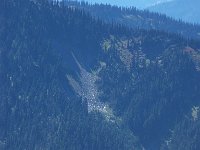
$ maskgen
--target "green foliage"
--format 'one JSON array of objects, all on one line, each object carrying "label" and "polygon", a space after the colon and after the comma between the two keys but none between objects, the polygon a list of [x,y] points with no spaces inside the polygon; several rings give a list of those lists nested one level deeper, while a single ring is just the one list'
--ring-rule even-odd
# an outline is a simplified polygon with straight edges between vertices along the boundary
[{"label": "green foliage", "polygon": [[[123,150],[142,149],[142,144],[145,148],[155,150],[166,146],[164,142],[170,135],[170,129],[175,130],[170,149],[180,148],[183,142],[178,139],[191,139],[183,143],[187,149],[195,150],[199,148],[198,137],[199,122],[191,123],[183,118],[190,112],[193,106],[199,106],[200,77],[193,60],[190,54],[183,51],[186,46],[190,46],[196,51],[200,47],[198,42],[186,40],[178,36],[158,31],[132,30],[118,24],[108,24],[91,16],[78,8],[66,7],[64,3],[58,3],[39,0],[3,0],[0,11],[0,29],[0,132],[0,149],[20,149],[52,149],[87,150]],[[100,98],[101,102],[106,102],[120,121],[108,121],[102,112],[87,112],[87,103],[83,101],[75,93],[65,77],[68,73],[76,78],[79,70],[71,54],[73,53],[81,63],[88,71],[97,66],[99,62],[104,62],[106,67],[98,73],[100,79],[97,84],[101,93]],[[123,58],[128,54],[132,55],[129,70]],[[110,50],[104,51],[101,43]],[[197,135],[192,134],[193,130]]]}]

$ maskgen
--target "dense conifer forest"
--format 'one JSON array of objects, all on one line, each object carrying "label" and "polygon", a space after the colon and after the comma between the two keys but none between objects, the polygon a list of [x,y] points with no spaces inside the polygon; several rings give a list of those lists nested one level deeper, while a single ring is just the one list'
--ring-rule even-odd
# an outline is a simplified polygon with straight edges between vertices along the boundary
[{"label": "dense conifer forest", "polygon": [[64,0],[64,4],[67,6],[81,9],[86,11],[87,12],[91,13],[91,15],[95,17],[103,20],[108,23],[115,23],[124,25],[130,28],[138,29],[142,29],[149,30],[154,29],[164,31],[166,32],[178,34],[187,38],[200,39],[200,26],[197,24],[188,23],[181,20],[176,20],[163,14],[155,13],[156,12],[151,12],[147,10],[138,10],[137,8],[133,7],[129,7],[129,8],[114,6],[107,4],[93,4],[93,5],[83,1],[81,2],[74,1],[68,0]]},{"label": "dense conifer forest", "polygon": [[[96,18],[89,12],[79,8],[69,6],[64,2],[55,2],[44,0],[2,0],[0,7],[0,132],[0,150],[30,150],[34,149],[39,150],[141,150],[178,150],[200,150],[200,121],[199,117],[200,101],[200,43],[196,40],[185,38],[180,35],[164,31],[142,28],[130,28],[118,22],[108,22],[101,18]],[[115,7],[106,6],[114,14]],[[200,28],[187,24],[183,24],[189,28]],[[185,31],[184,36],[193,36]],[[133,9],[121,10],[122,11],[135,11]],[[177,26],[182,23],[177,22]],[[91,8],[94,6],[86,6]]]}]

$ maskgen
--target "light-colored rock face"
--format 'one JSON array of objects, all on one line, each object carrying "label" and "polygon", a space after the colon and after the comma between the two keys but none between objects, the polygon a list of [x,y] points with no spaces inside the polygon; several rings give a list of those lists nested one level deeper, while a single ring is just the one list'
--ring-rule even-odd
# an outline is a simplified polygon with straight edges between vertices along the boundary
[{"label": "light-colored rock face", "polygon": [[99,96],[101,91],[98,87],[96,82],[101,79],[98,77],[100,71],[106,67],[106,63],[102,62],[99,62],[100,65],[99,66],[97,69],[90,72],[83,68],[76,58],[73,56],[75,61],[79,68],[80,73],[79,74],[78,79],[76,79],[73,77],[69,75],[66,76],[70,84],[77,95],[81,97],[82,101],[87,102],[88,110],[89,113],[95,111],[97,111],[104,115],[106,121],[118,123],[122,122],[121,121],[121,119],[115,116],[113,113],[112,109],[106,104],[100,101]]},{"label": "light-colored rock face", "polygon": [[129,72],[132,66],[133,59],[133,55],[127,48],[128,41],[123,41],[122,43],[118,43],[120,44],[119,47],[118,51],[120,59],[126,67]]},{"label": "light-colored rock face", "polygon": [[[111,35],[110,38],[104,40],[101,45],[103,50],[107,53],[109,53],[109,51],[113,49],[116,50],[117,54],[121,61],[129,72],[130,72],[133,66],[133,63],[138,65],[138,67],[142,68],[149,65],[151,61],[148,59],[147,58],[145,53],[143,53],[141,46],[141,37],[131,39],[123,38],[118,38]],[[140,45],[138,49],[134,48],[133,49],[134,45]]]},{"label": "light-colored rock face", "polygon": [[197,121],[199,117],[200,107],[196,107],[195,105],[192,109],[192,110],[191,114],[193,118],[193,121]]},{"label": "light-colored rock face", "polygon": [[81,66],[77,59],[74,57],[75,60],[77,65],[78,65],[80,71],[79,76],[79,77],[77,80],[71,76],[69,75],[67,75],[67,78],[69,82],[73,88],[76,93],[81,97],[83,101],[87,101],[88,107],[88,112],[94,111],[96,110],[100,110],[104,109],[105,105],[99,101],[99,95],[98,88],[96,84],[96,82],[98,79],[98,78],[97,74],[89,72]]}]

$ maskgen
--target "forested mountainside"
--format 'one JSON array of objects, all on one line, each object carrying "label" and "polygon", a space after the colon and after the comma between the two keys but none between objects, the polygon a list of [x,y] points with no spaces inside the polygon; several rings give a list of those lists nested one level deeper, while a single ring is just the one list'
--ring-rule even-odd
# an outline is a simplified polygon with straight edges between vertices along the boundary
[{"label": "forested mountainside", "polygon": [[[114,149],[112,150],[131,149],[141,149],[139,144],[137,144],[137,139],[130,130],[117,123],[110,121],[106,121],[103,115],[95,111],[88,114],[88,110],[86,102],[76,95],[67,80],[67,75],[75,75],[78,71],[77,66],[71,55],[73,52],[79,59],[81,54],[83,59],[81,61],[91,66],[95,65],[92,60],[98,59],[95,51],[98,46],[97,42],[99,37],[95,37],[99,32],[96,28],[104,28],[101,24],[96,22],[82,12],[72,9],[62,8],[57,5],[49,4],[43,0],[39,1],[15,0],[5,0],[1,6],[1,28],[0,39],[1,43],[0,54],[0,97],[0,148],[4,150],[40,149],[91,150]],[[106,31],[102,34],[108,34]]]},{"label": "forested mountainside", "polygon": [[52,3],[42,0],[3,0],[0,6],[0,131],[0,148],[4,150],[38,149],[83,150],[138,150],[145,149],[150,150],[165,149],[174,150],[178,149],[187,150],[196,150],[200,149],[199,140],[199,129],[200,121],[199,117],[200,77],[199,68],[200,46],[199,42],[184,39],[177,35],[151,30],[132,30],[117,24],[108,24],[91,17],[88,13],[73,7],[67,7],[62,3]]},{"label": "forested mountainside", "polygon": [[[158,13],[149,12],[148,10],[139,10],[134,7],[127,8],[108,5],[98,4],[91,5],[85,2],[78,2],[69,0],[65,0],[65,5],[78,8],[83,9],[88,12],[95,17],[104,20],[105,22],[112,23],[116,23],[121,24],[127,26],[131,28],[138,29],[138,28],[147,30],[154,29],[163,31],[171,33],[175,33],[185,37],[186,38],[190,37],[188,38],[200,39],[200,27],[199,25],[195,25],[177,20],[174,19]],[[178,7],[177,5],[176,7],[167,9],[169,11],[173,10],[176,11]],[[198,13],[194,14],[198,16]],[[172,15],[170,14],[170,16],[174,16]],[[189,12],[190,10],[186,11]],[[198,6],[200,5],[195,5]]]},{"label": "forested mountainside", "polygon": [[163,3],[156,5],[153,6],[148,8],[148,9],[152,11],[166,14],[172,17],[177,19],[181,19],[186,22],[196,23],[200,24],[200,15],[199,17],[200,11],[199,7],[200,5],[200,1],[198,0],[175,0],[171,1]]},{"label": "forested mountainside", "polygon": [[[111,0],[87,0],[87,2],[93,4],[97,3],[102,4],[100,3],[107,4],[111,4],[113,5],[127,7],[134,6],[138,8],[143,9],[154,5],[159,3],[163,3],[168,1],[170,0],[139,0],[141,1],[135,0],[125,0],[121,1]],[[76,1],[80,1],[82,0],[78,0]]]}]

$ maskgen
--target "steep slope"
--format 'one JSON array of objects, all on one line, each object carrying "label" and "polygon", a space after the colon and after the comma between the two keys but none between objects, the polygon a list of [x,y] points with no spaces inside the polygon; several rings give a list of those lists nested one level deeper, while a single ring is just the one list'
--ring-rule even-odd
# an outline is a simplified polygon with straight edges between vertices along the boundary
[{"label": "steep slope", "polygon": [[[102,81],[99,83],[103,90],[102,98],[108,101],[113,106],[115,111],[118,115],[122,116],[126,123],[135,135],[139,136],[145,148],[151,150],[155,150],[160,149],[160,143],[164,144],[169,138],[171,131],[177,126],[183,130],[181,123],[186,114],[190,113],[193,106],[199,105],[199,94],[200,86],[199,82],[200,78],[199,74],[194,66],[191,58],[189,58],[186,52],[178,51],[182,49],[180,46],[170,47],[158,57],[152,61],[146,58],[146,54],[141,51],[138,51],[133,54],[135,55],[133,64],[134,68],[132,74],[129,74],[124,67],[119,64],[116,66],[112,66],[115,60],[111,60],[111,64],[108,64],[106,69],[102,73]],[[194,135],[190,134],[187,138],[191,138],[190,142],[194,142],[193,145],[198,145],[198,140]],[[190,145],[189,140],[187,143],[184,139],[183,145]],[[175,141],[175,145],[182,145],[180,141]],[[180,133],[175,133],[176,138],[178,139]],[[192,126],[188,127],[187,131],[192,128]],[[198,146],[192,149],[198,149]],[[188,118],[192,120],[192,117]],[[189,147],[185,147],[186,150]]]},{"label": "steep slope", "polygon": [[[193,106],[189,113],[186,115],[183,121],[176,125],[175,129],[171,130],[171,133],[169,137],[163,145],[161,149],[163,150],[178,149],[191,149],[191,150],[195,149],[199,149],[200,145],[199,141],[200,135],[199,126],[200,122],[199,111],[199,105],[197,106]],[[191,139],[191,136],[195,137]],[[182,141],[182,144],[180,144],[180,141]]]},{"label": "steep slope", "polygon": [[199,0],[174,0],[174,1],[163,3],[147,8],[151,11],[158,12],[163,14],[167,14],[167,15],[177,19],[180,19],[186,22],[197,23],[199,24],[200,22],[200,15],[199,17],[200,12],[199,8],[200,2]]},{"label": "steep slope", "polygon": [[[64,149],[87,150],[126,150],[139,149],[155,150],[165,146],[167,138],[171,137],[171,130],[176,130],[173,140],[176,146],[194,144],[196,150],[200,149],[195,135],[189,133],[187,137],[191,141],[179,141],[179,135],[184,135],[185,130],[191,131],[193,125],[181,125],[185,120],[184,116],[190,114],[193,109],[191,119],[199,120],[196,108],[199,104],[200,78],[198,70],[199,66],[192,54],[198,55],[200,47],[198,42],[187,40],[175,35],[157,31],[131,30],[117,24],[106,24],[99,20],[94,19],[88,14],[75,8],[67,7],[61,3],[55,4],[40,0],[29,1],[25,0],[4,0],[0,10],[0,17],[3,22],[0,28],[0,120],[0,144],[1,149],[19,150],[24,149]],[[196,123],[195,131],[200,126]],[[157,128],[161,128],[158,133]]]},{"label": "steep slope", "polygon": [[[83,101],[74,91],[66,77],[69,74],[78,79],[79,71],[76,62],[72,56],[72,52],[77,54],[74,49],[78,49],[79,54],[81,54],[83,59],[85,58],[83,53],[87,52],[88,59],[84,61],[84,64],[91,64],[87,67],[94,65],[90,55],[97,56],[89,50],[98,47],[94,40],[95,35],[97,30],[91,29],[96,27],[97,23],[82,12],[71,9],[62,8],[57,5],[51,5],[43,1],[11,0],[4,2],[0,13],[4,20],[3,29],[0,34],[0,116],[0,145],[0,149],[4,150],[39,149],[74,149],[78,150],[109,149],[125,149],[129,150],[133,149],[141,149],[135,136],[126,128],[121,126],[122,123],[112,122],[106,118],[103,113],[93,112],[88,113],[87,101]],[[104,27],[100,23],[98,27]],[[86,77],[85,82],[90,79]],[[89,39],[86,39],[87,35]]]},{"label": "steep slope", "polygon": [[[157,13],[153,13],[146,10],[138,10],[135,8],[124,8],[108,5],[98,4],[92,5],[88,5],[88,4],[83,2],[81,3],[73,2],[70,0],[65,0],[65,4],[71,7],[74,7],[83,9],[88,12],[95,17],[103,20],[108,23],[118,23],[126,26],[132,28],[136,29],[140,28],[141,29],[145,29],[149,30],[154,29],[171,33],[179,34],[185,37],[186,38],[190,37],[188,38],[200,39],[200,26],[182,22],[181,21],[177,21],[164,15],[161,15]],[[185,12],[189,12],[194,9],[192,9]],[[170,7],[169,11],[173,10]],[[178,10],[175,7],[174,8],[174,10]],[[194,14],[197,15],[198,13]]]}]

